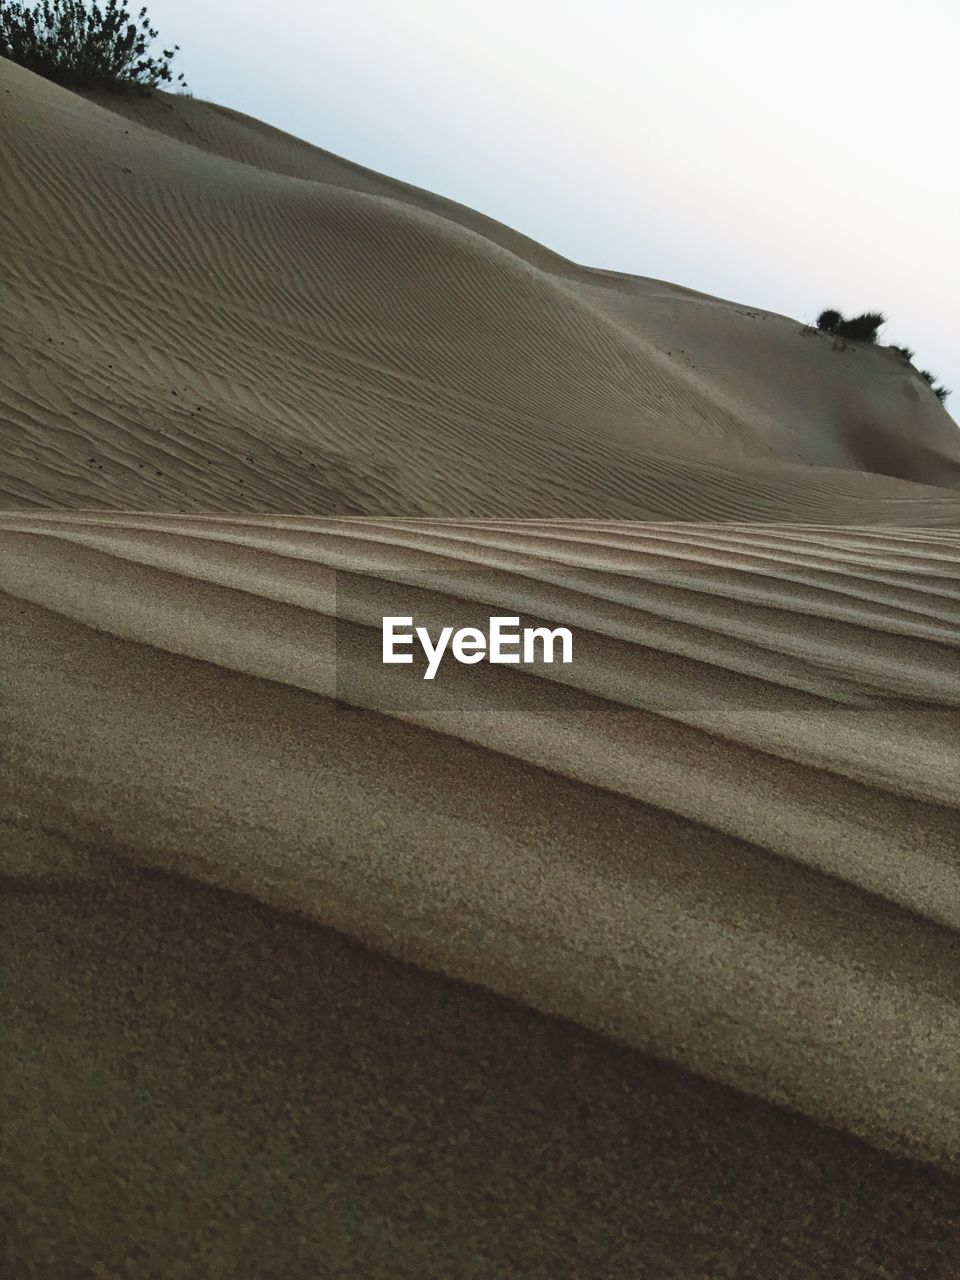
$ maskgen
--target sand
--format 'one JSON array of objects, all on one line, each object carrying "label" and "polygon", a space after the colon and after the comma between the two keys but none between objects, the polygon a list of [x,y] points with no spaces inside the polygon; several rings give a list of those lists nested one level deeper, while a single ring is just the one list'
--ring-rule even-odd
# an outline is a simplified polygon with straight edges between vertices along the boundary
[{"label": "sand", "polygon": [[[363,169],[230,111],[188,98],[104,99],[76,96],[0,61],[4,261],[0,385],[0,819],[3,823],[4,1131],[0,1168],[11,1276],[805,1277],[955,1275],[960,1248],[960,876],[957,769],[960,688],[960,432],[909,363],[889,349],[834,345],[796,321],[663,283],[580,267],[473,211]],[[553,669],[444,668],[437,691],[387,685],[376,630],[385,611],[463,621],[491,609],[573,627],[578,661]]]}]

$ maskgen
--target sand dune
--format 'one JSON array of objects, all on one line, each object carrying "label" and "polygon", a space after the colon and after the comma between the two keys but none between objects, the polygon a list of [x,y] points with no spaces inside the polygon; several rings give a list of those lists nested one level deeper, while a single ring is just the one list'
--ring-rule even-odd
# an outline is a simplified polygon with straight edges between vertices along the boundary
[{"label": "sand dune", "polygon": [[0,506],[369,515],[781,520],[956,526],[959,520],[960,445],[952,421],[910,365],[888,350],[834,352],[824,335],[803,335],[800,323],[655,282],[579,268],[477,214],[377,176],[206,104],[166,96],[109,111],[3,63],[4,241],[9,245],[3,342],[10,351],[0,386],[5,445]]},{"label": "sand dune", "polygon": [[[36,824],[53,815],[57,832],[303,911],[378,948],[473,981],[913,1154],[954,1166],[960,1155],[960,1093],[944,1067],[960,1034],[955,931],[960,925],[955,766],[960,692],[960,534],[769,527],[333,521],[135,516],[5,516],[2,577],[16,682],[16,722],[26,734],[17,802]],[[380,663],[379,618],[404,606],[435,627],[477,604],[576,627],[578,662],[536,677],[523,669],[451,670],[417,702]],[[276,711],[269,727],[242,709],[268,692]],[[53,655],[66,645],[77,654],[66,679]],[[154,650],[194,661],[159,665]],[[51,779],[61,783],[66,803],[51,800]],[[170,721],[157,704],[185,707]],[[87,744],[77,761],[68,742]]]},{"label": "sand dune", "polygon": [[[98,1260],[121,1275],[794,1276],[952,1276],[960,1150],[958,946],[960,923],[960,433],[909,363],[882,347],[838,350],[799,322],[659,282],[580,267],[474,211],[366,170],[220,107],[183,98],[92,100],[65,92],[0,60],[5,243],[0,380],[0,787],[9,968],[20,974],[0,1074],[24,1094],[0,1158],[16,1275]],[[380,617],[410,611],[432,626],[503,612],[574,629],[578,660],[568,668],[445,668],[435,687],[396,682],[378,658]],[[202,1196],[196,1216],[182,1202],[184,1184]]]}]

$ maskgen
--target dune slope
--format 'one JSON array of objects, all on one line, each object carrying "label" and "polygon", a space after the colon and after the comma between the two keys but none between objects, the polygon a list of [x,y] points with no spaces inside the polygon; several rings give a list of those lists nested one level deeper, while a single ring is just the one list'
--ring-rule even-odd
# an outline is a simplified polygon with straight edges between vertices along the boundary
[{"label": "dune slope", "polygon": [[[382,950],[484,985],[911,1154],[954,1167],[960,1154],[960,1091],[955,1073],[943,1073],[960,1033],[956,932],[960,927],[955,770],[960,689],[960,534],[786,527],[334,521],[69,515],[2,518],[7,664],[13,679],[14,802],[29,821],[153,866],[195,876],[307,913]],[[487,604],[536,622],[569,621],[578,639],[571,667],[446,669],[421,697],[380,664],[379,618],[406,607],[432,628]]]},{"label": "dune slope", "polygon": [[[797,321],[652,280],[583,268],[488,218],[202,101],[74,96],[0,60],[0,291],[0,817],[4,969],[13,974],[1,1051],[0,1209],[10,1276],[213,1277],[389,1276],[667,1277],[953,1276],[960,1249],[960,944],[960,435],[913,367],[885,348],[837,349]],[[381,665],[379,623],[388,612],[459,627],[496,613],[573,628],[577,660],[568,668],[446,667],[430,687]]]},{"label": "dune slope", "polygon": [[657,282],[579,268],[482,216],[364,170],[206,104],[170,97],[98,105],[1,63],[5,264],[0,405],[4,448],[0,505],[364,515],[806,520],[925,525],[957,524],[960,445],[955,425],[911,367],[889,351],[857,347],[837,354],[823,335],[804,335],[800,323]]}]

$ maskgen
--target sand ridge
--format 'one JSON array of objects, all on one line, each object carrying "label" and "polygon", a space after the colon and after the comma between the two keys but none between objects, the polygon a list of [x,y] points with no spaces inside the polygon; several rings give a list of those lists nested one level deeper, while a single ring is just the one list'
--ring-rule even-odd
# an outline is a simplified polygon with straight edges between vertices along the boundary
[{"label": "sand ridge", "polygon": [[165,96],[107,109],[2,63],[4,126],[5,347],[10,351],[0,387],[6,441],[0,507],[57,507],[362,515],[744,519],[956,526],[960,446],[954,424],[911,367],[890,352],[860,348],[837,354],[823,335],[804,335],[800,323],[653,281],[581,269],[480,216],[387,179],[372,180],[336,158],[288,139],[271,168],[235,140],[236,120],[207,104]]},{"label": "sand ridge", "polygon": [[[166,95],[123,99],[68,93],[0,60],[0,802],[5,960],[20,982],[0,1050],[8,1125],[0,1149],[0,1216],[19,1252],[5,1261],[16,1280],[87,1266],[131,1279],[337,1275],[582,1276],[953,1276],[960,1149],[960,839],[960,433],[914,368],[890,349],[834,345],[796,320],[666,283],[578,265],[480,213],[369,170],[214,104]],[[574,629],[577,659],[569,668],[445,668],[434,692],[397,691],[379,658],[379,619],[412,612],[431,627],[507,613]]]},{"label": "sand ridge", "polygon": [[[960,927],[955,772],[960,707],[958,535],[947,531],[664,525],[208,518],[75,514],[3,516],[3,587],[22,756],[13,773],[18,806],[39,824],[56,781],[56,826],[71,838],[305,912],[380,949],[486,986],[908,1153],[955,1168],[960,1131],[956,1080],[943,1069],[958,1034],[956,929]],[[377,642],[364,649],[360,637],[401,605],[434,622],[476,605],[574,625],[579,661],[533,674],[498,667],[482,686],[471,674],[444,672],[443,702],[392,705]],[[270,693],[270,723],[240,723],[247,700]],[[366,652],[347,690],[336,678],[347,649]],[[67,642],[78,646],[66,675],[51,658]],[[81,759],[63,748],[70,739],[87,744]],[[185,707],[167,723],[157,703]],[[177,822],[162,816],[176,795]],[[139,674],[113,678],[118,662]],[[102,680],[111,697],[90,700]]]}]

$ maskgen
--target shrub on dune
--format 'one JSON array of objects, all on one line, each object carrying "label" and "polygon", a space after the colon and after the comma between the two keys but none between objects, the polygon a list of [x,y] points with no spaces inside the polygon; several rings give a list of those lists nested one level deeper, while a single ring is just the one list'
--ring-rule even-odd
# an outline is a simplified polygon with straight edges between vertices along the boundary
[{"label": "shrub on dune", "polygon": [[943,384],[937,384],[935,375],[928,370],[920,370],[920,377],[929,385],[942,404],[951,393],[950,389],[946,388]]},{"label": "shrub on dune", "polygon": [[[879,329],[887,320],[881,312],[866,312],[847,320],[837,309],[826,309],[819,314],[816,328],[834,336],[834,349],[845,349],[847,340],[875,343]],[[919,375],[929,386],[939,401],[943,403],[951,393],[950,389],[936,382],[935,375],[928,370],[919,370]],[[907,361],[912,363],[915,353],[909,346],[891,344],[890,349],[898,353]]]},{"label": "shrub on dune", "polygon": [[[21,65],[65,87],[139,88],[147,92],[161,84],[175,81],[170,65],[179,46],[161,49],[156,56],[147,52],[159,33],[151,27],[145,6],[134,19],[120,0],[109,0],[103,5],[88,5],[82,0],[45,0],[32,6],[9,0],[0,0],[0,54]],[[184,85],[184,75],[178,75],[175,82]]]},{"label": "shrub on dune", "polygon": [[879,329],[885,323],[886,317],[881,313],[866,312],[849,319],[841,319],[834,331],[838,336],[851,340],[871,343],[875,343]]},{"label": "shrub on dune", "polygon": [[[937,383],[935,374],[928,370],[920,370],[919,375],[923,380],[930,387],[934,394],[941,403],[944,403],[951,394],[951,390],[942,384]],[[905,355],[909,352],[908,358],[912,358],[914,353],[908,348],[894,347],[893,349],[898,351]]]},{"label": "shrub on dune", "polygon": [[871,343],[875,342],[879,328],[885,323],[886,317],[881,313],[866,312],[849,319],[845,318],[841,312],[835,309],[830,308],[821,312],[817,320],[817,328],[840,338]]}]

